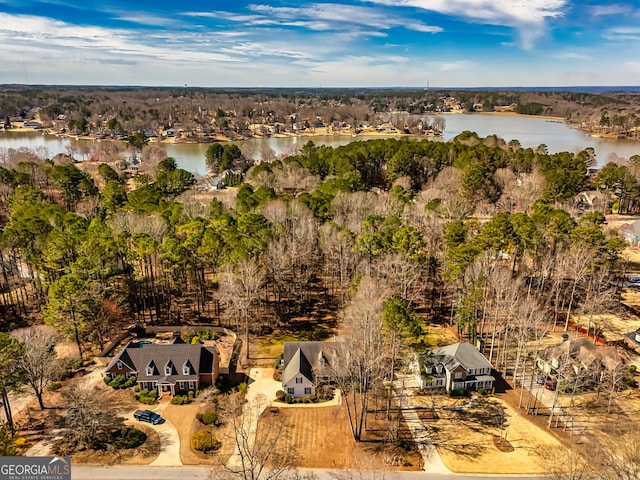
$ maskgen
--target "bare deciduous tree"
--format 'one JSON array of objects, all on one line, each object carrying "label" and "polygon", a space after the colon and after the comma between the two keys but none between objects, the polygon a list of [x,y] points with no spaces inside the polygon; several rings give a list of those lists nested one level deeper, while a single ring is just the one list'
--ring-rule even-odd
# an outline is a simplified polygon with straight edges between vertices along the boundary
[{"label": "bare deciduous tree", "polygon": [[79,444],[88,447],[93,448],[109,440],[114,430],[124,427],[123,419],[113,414],[109,409],[106,401],[99,391],[83,385],[74,385],[69,391],[64,393],[64,398],[67,406],[64,424],[69,430],[69,437]]},{"label": "bare deciduous tree", "polygon": [[259,302],[261,288],[264,282],[264,274],[263,270],[256,260],[250,259],[243,259],[238,262],[234,268],[229,267],[223,271],[221,278],[221,301],[224,306],[227,317],[235,318],[237,325],[241,325],[244,331],[245,340],[245,362],[249,357],[249,336],[252,307]]},{"label": "bare deciduous tree", "polygon": [[14,332],[14,336],[26,346],[18,362],[20,367],[24,373],[24,379],[27,386],[34,394],[38,401],[40,408],[44,410],[43,394],[46,387],[60,375],[60,366],[56,356],[55,346],[57,342],[57,337],[45,328],[34,327],[34,328],[25,329]]},{"label": "bare deciduous tree", "polygon": [[242,409],[238,401],[232,400],[224,412],[231,427],[231,434],[228,439],[234,444],[234,454],[226,463],[221,462],[224,469],[234,477],[246,480],[272,480],[286,478],[295,457],[295,452],[285,451],[282,444],[288,431],[282,416],[276,415],[261,420],[261,415],[267,406],[267,400],[264,396],[260,395]]},{"label": "bare deciduous tree", "polygon": [[382,311],[382,300],[386,296],[373,277],[365,276],[361,281],[354,299],[344,309],[341,316],[342,329],[344,333],[342,350],[338,358],[333,376],[343,395],[345,402],[353,436],[356,441],[361,441],[363,433],[366,429],[366,419],[370,391],[384,374],[386,358],[384,345]]}]

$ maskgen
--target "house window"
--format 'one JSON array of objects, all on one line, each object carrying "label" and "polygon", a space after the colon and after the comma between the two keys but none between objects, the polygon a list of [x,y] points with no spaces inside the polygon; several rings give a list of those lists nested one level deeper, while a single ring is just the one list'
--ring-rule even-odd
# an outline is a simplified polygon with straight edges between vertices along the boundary
[{"label": "house window", "polygon": [[165,369],[165,375],[171,375],[171,368],[170,366],[166,366]]},{"label": "house window", "polygon": [[295,389],[293,388],[287,388],[287,394],[293,395],[295,393]]},{"label": "house window", "polygon": [[296,377],[296,384],[302,384],[303,382],[301,377]]},{"label": "house window", "polygon": [[157,382],[153,382],[153,388],[156,389],[157,389]]},{"label": "house window", "polygon": [[117,364],[117,368],[118,370],[122,370],[123,369],[123,365],[122,362],[118,361]]},{"label": "house window", "polygon": [[189,375],[190,373],[190,371],[189,366],[184,366],[183,369],[183,374],[185,375]]},{"label": "house window", "polygon": [[195,386],[194,388],[194,382],[190,381],[189,382],[189,388],[190,390],[194,390]]},{"label": "house window", "polygon": [[128,371],[125,375],[126,379],[129,379],[131,375],[130,371],[129,373]]},{"label": "house window", "polygon": [[146,369],[146,375],[148,376],[152,376],[153,374],[153,367],[151,366],[147,366]]},{"label": "house window", "polygon": [[454,378],[457,379],[461,379],[462,377],[462,372],[455,372]]},{"label": "house window", "polygon": [[179,388],[180,390],[184,390],[184,383],[185,382],[181,381],[179,383]]},{"label": "house window", "polygon": [[311,387],[305,387],[304,391],[305,395],[311,395],[312,391]]}]

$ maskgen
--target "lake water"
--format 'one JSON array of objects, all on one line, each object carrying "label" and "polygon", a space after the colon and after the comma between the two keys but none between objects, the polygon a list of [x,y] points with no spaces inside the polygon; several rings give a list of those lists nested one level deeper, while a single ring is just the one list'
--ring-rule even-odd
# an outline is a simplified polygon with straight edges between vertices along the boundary
[{"label": "lake water", "polygon": [[[442,116],[446,122],[444,135],[437,140],[446,141],[466,130],[473,131],[482,137],[495,134],[507,141],[517,139],[523,147],[536,147],[541,144],[546,144],[550,153],[564,151],[577,152],[588,147],[594,148],[599,165],[603,165],[610,159],[617,157],[628,158],[632,155],[640,154],[640,142],[599,138],[589,136],[565,123],[534,117],[473,114],[449,114]],[[366,140],[376,137],[328,136],[315,136],[313,137],[295,137],[251,139],[240,142],[244,151],[260,159],[265,153],[279,155],[283,153],[293,154],[310,139],[318,145],[322,144],[335,147],[347,144],[353,141]],[[47,156],[52,157],[59,153],[65,152],[69,139],[36,133],[20,132],[2,132],[0,136],[0,149],[27,147],[33,149],[46,149]],[[175,158],[179,166],[195,173],[202,174],[206,173],[204,157],[208,144],[166,144],[167,155]],[[83,140],[90,143],[93,140]]]}]

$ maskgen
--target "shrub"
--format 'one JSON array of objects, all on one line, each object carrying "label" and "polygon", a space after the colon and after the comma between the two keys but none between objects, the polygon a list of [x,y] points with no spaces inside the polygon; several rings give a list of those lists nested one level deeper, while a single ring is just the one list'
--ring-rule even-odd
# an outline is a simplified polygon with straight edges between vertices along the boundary
[{"label": "shrub", "polygon": [[150,405],[156,403],[157,399],[157,395],[158,395],[156,390],[149,391],[147,390],[141,390],[136,396],[136,400],[144,404]]},{"label": "shrub", "polygon": [[294,402],[294,398],[293,395],[290,394],[286,394],[285,397],[285,402],[289,404],[293,403]]},{"label": "shrub", "polygon": [[631,364],[629,367],[629,373],[633,375],[635,375],[637,371],[637,366],[635,364]]},{"label": "shrub", "polygon": [[191,400],[187,395],[177,395],[172,398],[172,399],[170,403],[174,405],[183,405],[188,404],[192,401]]},{"label": "shrub", "polygon": [[127,380],[124,375],[118,375],[107,384],[111,387],[115,389],[119,389]]},{"label": "shrub", "polygon": [[276,393],[276,399],[279,401],[284,401],[285,397],[285,394],[283,390],[278,390]]},{"label": "shrub", "polygon": [[310,402],[315,402],[317,399],[315,394],[311,394],[308,398],[309,398]]},{"label": "shrub", "polygon": [[191,448],[197,450],[205,452],[213,448],[217,445],[217,439],[210,433],[204,430],[199,430],[192,435],[190,440]]},{"label": "shrub", "polygon": [[483,388],[479,388],[478,390],[478,394],[481,395],[485,395],[489,394],[489,390]]},{"label": "shrub", "polygon": [[130,377],[126,382],[122,384],[119,388],[123,389],[125,388],[129,388],[137,384],[136,379],[135,377]]},{"label": "shrub", "polygon": [[207,425],[217,425],[219,420],[219,415],[218,411],[214,410],[209,410],[202,413],[197,413],[196,417],[202,424]]},{"label": "shrub", "polygon": [[243,394],[246,393],[247,387],[247,383],[245,382],[243,382],[239,384],[237,388],[239,393]]},{"label": "shrub", "polygon": [[103,376],[103,380],[106,385],[109,385],[110,381],[111,383],[111,378],[106,376],[104,378]]},{"label": "shrub", "polygon": [[191,341],[189,342],[192,344],[200,344],[201,342],[201,341],[200,337],[196,335],[197,336],[192,337]]},{"label": "shrub", "polygon": [[54,392],[62,388],[63,384],[60,382],[52,382],[52,383],[48,385],[47,389],[52,392]]},{"label": "shrub", "polygon": [[405,451],[409,451],[411,448],[411,444],[407,440],[402,438],[398,438],[397,442],[396,440],[396,445],[400,448]]},{"label": "shrub", "polygon": [[451,392],[451,397],[467,397],[469,396],[469,392],[468,389],[464,388],[463,388],[459,389],[453,390]]},{"label": "shrub", "polygon": [[141,389],[140,385],[135,385],[134,388],[134,392],[138,393],[139,391],[140,393]]},{"label": "shrub", "polygon": [[136,448],[144,443],[147,439],[147,435],[142,431],[132,427],[124,430],[118,438],[114,442],[114,447],[117,449],[129,449]]},{"label": "shrub", "polygon": [[195,395],[193,390],[189,390],[187,393],[188,398],[190,399],[194,398]]},{"label": "shrub", "polygon": [[205,330],[201,331],[197,331],[196,334],[199,338],[201,340],[215,340],[218,338],[216,332],[215,332],[211,330]]}]

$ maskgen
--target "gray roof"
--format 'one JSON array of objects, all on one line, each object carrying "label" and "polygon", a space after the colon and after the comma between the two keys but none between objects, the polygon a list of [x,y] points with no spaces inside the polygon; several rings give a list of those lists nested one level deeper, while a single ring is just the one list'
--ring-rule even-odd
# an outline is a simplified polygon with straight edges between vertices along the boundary
[{"label": "gray roof", "polygon": [[430,358],[430,362],[435,364],[440,363],[444,364],[447,369],[451,371],[461,365],[468,371],[469,369],[488,368],[492,368],[491,364],[472,344],[465,342],[459,342],[432,351]]},{"label": "gray roof", "polygon": [[[207,346],[199,344],[192,345],[183,343],[161,344],[149,344],[134,342],[129,342],[125,348],[114,358],[106,368],[107,372],[120,361],[137,373],[137,381],[160,381],[172,383],[179,381],[196,381],[201,374],[212,374],[215,367],[214,361],[217,351],[215,346]],[[185,365],[189,368],[189,374],[184,374]],[[164,367],[169,367],[171,373],[167,375]],[[147,375],[147,367],[152,367],[151,374]]]},{"label": "gray roof", "polygon": [[619,232],[624,235],[631,236],[640,237],[640,221],[634,221],[634,222],[622,225],[619,229]]},{"label": "gray roof", "polygon": [[312,382],[314,379],[314,374],[319,372],[324,369],[333,367],[337,344],[328,342],[313,341],[311,342],[285,342],[283,359],[284,367],[282,379],[283,385],[300,373]]}]

